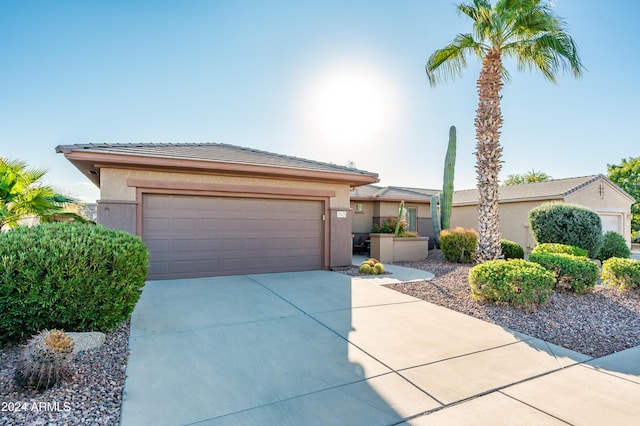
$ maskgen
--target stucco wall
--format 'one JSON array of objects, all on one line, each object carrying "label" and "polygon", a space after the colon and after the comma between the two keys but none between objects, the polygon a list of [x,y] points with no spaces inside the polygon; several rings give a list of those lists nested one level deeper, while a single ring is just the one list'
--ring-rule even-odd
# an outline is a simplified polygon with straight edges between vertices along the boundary
[{"label": "stucco wall", "polygon": [[612,230],[619,233],[624,236],[629,247],[631,243],[631,215],[630,210],[633,202],[630,200],[617,189],[612,186],[606,180],[599,180],[567,196],[565,200],[569,203],[582,205],[591,209],[598,213],[602,219],[603,231]]},{"label": "stucco wall", "polygon": [[[351,230],[352,233],[356,234],[365,233],[369,233],[373,225],[373,220],[374,202],[351,201],[351,208],[353,212]],[[362,204],[362,211],[356,211],[356,204]]]},{"label": "stucco wall", "polygon": [[[529,230],[528,221],[528,212],[543,203],[542,201],[526,201],[528,202],[505,203],[500,203],[499,209],[500,213],[500,231],[503,238],[516,242],[524,248],[526,252],[530,252],[535,245],[535,241]],[[478,220],[477,205],[471,205],[467,206],[454,206],[452,210],[451,227],[460,226],[466,228],[478,229]]]},{"label": "stucco wall", "polygon": [[104,168],[100,170],[101,186],[101,201],[111,200],[136,201],[136,189],[127,185],[128,179],[137,179],[192,183],[240,185],[263,187],[304,189],[330,190],[335,191],[336,196],[330,198],[329,208],[348,208],[350,200],[349,186],[344,184],[336,184],[290,180],[249,177],[226,176],[150,171],[115,169]]}]

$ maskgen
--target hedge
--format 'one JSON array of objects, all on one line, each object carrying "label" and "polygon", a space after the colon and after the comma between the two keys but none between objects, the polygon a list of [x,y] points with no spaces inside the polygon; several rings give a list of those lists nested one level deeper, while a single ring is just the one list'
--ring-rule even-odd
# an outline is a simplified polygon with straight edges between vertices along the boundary
[{"label": "hedge", "polygon": [[559,254],[557,253],[565,254],[574,255],[572,256],[588,257],[588,253],[587,250],[574,246],[564,244],[554,243],[544,243],[536,245],[532,251],[532,253],[546,253]]},{"label": "hedge", "polygon": [[602,277],[603,283],[617,288],[622,291],[633,289],[640,290],[640,260],[623,258],[616,258],[614,257],[604,261]]},{"label": "hedge", "polygon": [[0,235],[0,346],[19,342],[44,329],[62,329],[70,331],[110,331],[128,318],[139,298],[147,274],[148,252],[140,237],[123,232],[110,230],[100,226],[68,223],[52,223],[31,227],[19,227]]},{"label": "hedge", "polygon": [[539,264],[554,274],[555,280],[555,289],[571,291],[581,294],[589,293],[593,289],[597,282],[599,270],[595,263],[586,257],[560,253],[546,253],[541,252],[529,254],[529,260]]},{"label": "hedge", "polygon": [[603,262],[608,259],[613,257],[622,258],[630,258],[631,252],[624,237],[616,232],[612,231],[608,231],[603,234],[601,246],[596,258]]},{"label": "hedge", "polygon": [[457,227],[455,228],[441,231],[440,236],[440,248],[444,257],[450,262],[461,263],[471,263],[477,246],[477,232],[472,229],[465,229],[461,227]]},{"label": "hedge", "polygon": [[502,252],[504,259],[524,259],[524,249],[518,244],[510,240],[502,239],[501,242],[501,246]]},{"label": "hedge", "polygon": [[468,279],[471,287],[472,297],[477,300],[486,300],[501,304],[507,304],[531,311],[544,302],[551,296],[554,284],[553,274],[537,264],[520,259],[501,260],[492,260],[475,266],[470,270]]}]

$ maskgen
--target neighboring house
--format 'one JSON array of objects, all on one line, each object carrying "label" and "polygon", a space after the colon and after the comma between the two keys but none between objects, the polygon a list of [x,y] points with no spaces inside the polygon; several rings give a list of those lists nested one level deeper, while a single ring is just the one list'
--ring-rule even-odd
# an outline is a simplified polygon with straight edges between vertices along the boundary
[{"label": "neighboring house", "polygon": [[[636,200],[602,174],[588,176],[554,180],[542,182],[499,187],[499,197],[500,227],[503,238],[511,240],[521,245],[528,253],[535,245],[535,241],[529,230],[528,212],[544,203],[558,202],[582,205],[598,213],[602,221],[603,232],[614,231],[624,236],[630,246],[631,234],[631,206]],[[451,225],[477,229],[478,225],[478,195],[477,190],[454,191]]]},{"label": "neighboring house", "polygon": [[377,174],[350,168],[230,145],[209,143],[205,144],[90,144],[57,146],[56,151],[63,154],[100,189],[97,218],[99,224],[140,235],[150,250],[149,279],[161,279],[337,268],[351,265],[351,226],[350,189],[379,181]]},{"label": "neighboring house", "polygon": [[374,224],[381,224],[388,216],[398,217],[400,201],[405,202],[407,230],[411,232],[417,232],[419,236],[431,237],[429,242],[433,242],[433,230],[430,206],[430,197],[439,193],[438,190],[401,187],[394,186],[382,187],[372,185],[365,185],[353,189],[351,193],[351,207],[353,214],[352,232],[356,241],[365,237],[370,233]]}]

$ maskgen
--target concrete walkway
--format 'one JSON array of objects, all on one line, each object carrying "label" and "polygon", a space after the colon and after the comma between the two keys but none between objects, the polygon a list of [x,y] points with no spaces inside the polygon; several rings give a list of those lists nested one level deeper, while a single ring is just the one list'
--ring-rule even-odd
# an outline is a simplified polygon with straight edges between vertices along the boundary
[{"label": "concrete walkway", "polygon": [[121,425],[418,425],[447,424],[510,425],[514,424],[635,425],[640,417],[640,346],[598,360],[414,298],[380,286],[373,281],[325,271],[303,272],[148,282],[132,316],[129,359],[121,417]]}]

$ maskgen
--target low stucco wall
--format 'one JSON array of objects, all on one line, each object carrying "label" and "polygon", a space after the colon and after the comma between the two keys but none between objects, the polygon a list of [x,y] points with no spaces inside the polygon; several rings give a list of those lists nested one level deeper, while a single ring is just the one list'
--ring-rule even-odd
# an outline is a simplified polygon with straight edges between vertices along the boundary
[{"label": "low stucco wall", "polygon": [[428,244],[429,238],[425,237],[407,238],[394,238],[394,234],[370,234],[371,246],[370,250],[371,256],[383,263],[392,263],[398,261],[421,261],[426,259],[428,255]]}]

